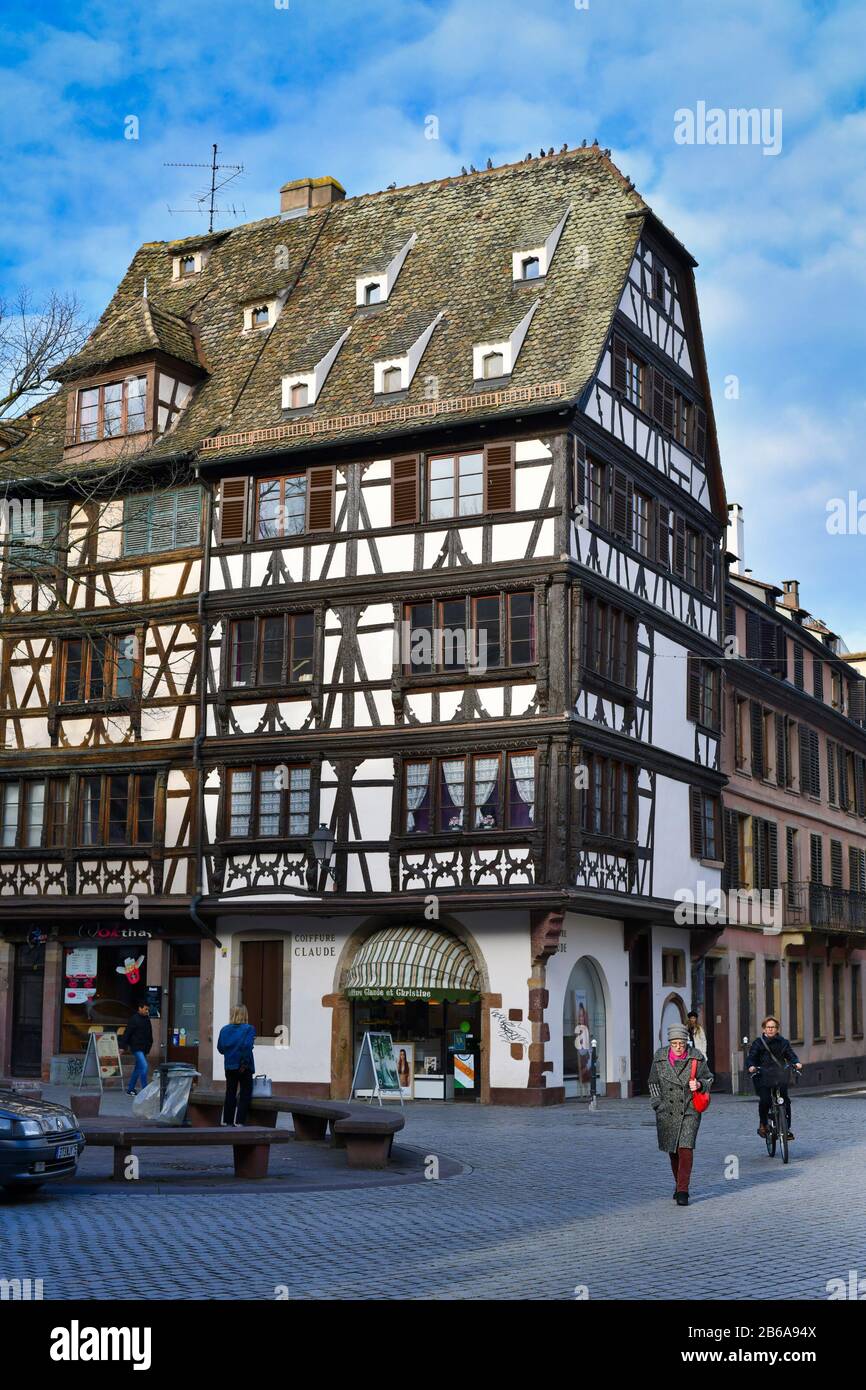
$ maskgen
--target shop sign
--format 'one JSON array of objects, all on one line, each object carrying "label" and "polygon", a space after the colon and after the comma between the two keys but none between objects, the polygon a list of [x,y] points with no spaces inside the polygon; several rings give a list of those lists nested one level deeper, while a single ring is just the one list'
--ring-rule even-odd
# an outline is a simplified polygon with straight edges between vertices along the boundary
[{"label": "shop sign", "polygon": [[480,1001],[480,994],[473,991],[400,987],[367,986],[347,988],[345,992],[347,998],[359,1001],[417,1000],[424,1002],[436,1002],[472,1003]]},{"label": "shop sign", "polygon": [[310,934],[293,934],[293,955],[298,958],[315,957],[328,957],[332,958],[336,956],[336,934],[325,934],[314,933]]},{"label": "shop sign", "polygon": [[102,926],[78,926],[78,936],[82,938],[104,941],[125,940],[148,940],[152,938],[152,932],[138,928],[126,928]]}]

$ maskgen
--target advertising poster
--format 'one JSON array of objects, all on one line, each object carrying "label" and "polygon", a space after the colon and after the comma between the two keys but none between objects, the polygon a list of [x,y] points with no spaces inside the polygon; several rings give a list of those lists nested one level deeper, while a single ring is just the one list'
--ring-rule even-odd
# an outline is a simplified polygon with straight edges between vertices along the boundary
[{"label": "advertising poster", "polygon": [[581,1082],[587,1084],[591,1082],[591,1029],[587,992],[583,990],[574,990],[575,1046],[577,1052],[579,1076]]},{"label": "advertising poster", "polygon": [[415,1070],[414,1051],[414,1045],[406,1042],[400,1042],[393,1045],[397,1072],[401,1094],[404,1099],[414,1099],[414,1074]]}]

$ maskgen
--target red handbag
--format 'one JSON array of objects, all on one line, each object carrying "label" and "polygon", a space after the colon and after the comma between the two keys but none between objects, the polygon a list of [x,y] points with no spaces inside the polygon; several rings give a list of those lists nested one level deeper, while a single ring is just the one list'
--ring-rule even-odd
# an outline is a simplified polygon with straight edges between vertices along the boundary
[{"label": "red handbag", "polygon": [[[701,1115],[709,1107],[711,1100],[709,1092],[701,1090],[691,1093],[693,1104],[696,1111]],[[692,1059],[691,1068],[690,1081],[696,1079],[698,1064],[697,1059]]]}]

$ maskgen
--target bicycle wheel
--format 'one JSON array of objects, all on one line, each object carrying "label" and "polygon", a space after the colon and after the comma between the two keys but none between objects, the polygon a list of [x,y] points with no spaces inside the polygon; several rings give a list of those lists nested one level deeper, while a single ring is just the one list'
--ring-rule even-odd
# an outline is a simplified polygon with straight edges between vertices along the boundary
[{"label": "bicycle wheel", "polygon": [[787,1164],[789,1160],[789,1147],[786,1116],[784,1104],[778,1096],[775,1101],[775,1107],[776,1121],[780,1142],[781,1155],[783,1164]]},{"label": "bicycle wheel", "polygon": [[768,1153],[771,1158],[775,1155],[777,1138],[777,1131],[775,1125],[775,1116],[771,1113],[768,1117],[765,1140]]}]

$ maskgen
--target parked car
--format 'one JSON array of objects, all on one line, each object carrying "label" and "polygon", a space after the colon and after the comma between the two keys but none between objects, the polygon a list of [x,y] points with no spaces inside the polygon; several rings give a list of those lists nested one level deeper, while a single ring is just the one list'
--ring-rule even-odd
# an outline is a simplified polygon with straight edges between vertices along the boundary
[{"label": "parked car", "polygon": [[10,1191],[34,1190],[50,1180],[74,1175],[86,1141],[77,1118],[68,1107],[51,1102],[34,1100],[13,1091],[0,1089],[0,1187]]}]

